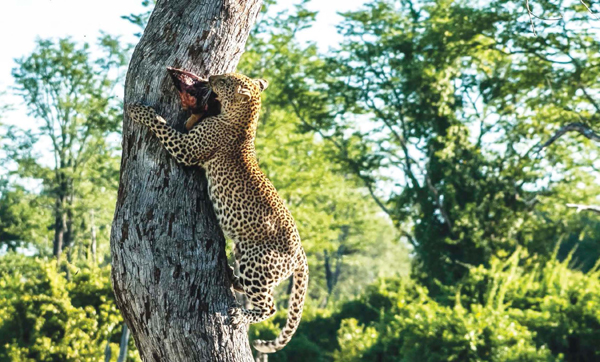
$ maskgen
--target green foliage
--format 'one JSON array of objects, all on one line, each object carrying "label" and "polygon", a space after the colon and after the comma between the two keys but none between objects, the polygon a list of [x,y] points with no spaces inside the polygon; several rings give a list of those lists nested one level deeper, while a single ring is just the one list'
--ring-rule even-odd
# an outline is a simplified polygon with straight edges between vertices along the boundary
[{"label": "green foliage", "polygon": [[[122,53],[118,40],[107,35],[99,38],[98,44],[103,56],[93,59],[88,44],[79,45],[67,38],[56,41],[48,40],[38,40],[36,50],[29,56],[17,60],[18,67],[13,69],[17,93],[23,97],[31,115],[43,121],[40,128],[54,143],[64,142],[73,149],[83,146],[84,142],[95,136],[106,136],[108,132],[117,131],[120,126],[116,115],[121,108],[118,102],[114,102],[112,90],[117,79],[108,75],[111,70],[123,66],[127,60]],[[85,152],[93,152],[93,149],[83,149],[78,152],[84,157]],[[57,139],[62,134],[66,139]],[[62,131],[59,126],[66,127]]]},{"label": "green foliage", "polygon": [[352,318],[342,320],[340,328],[338,331],[338,342],[340,346],[340,349],[335,351],[333,356],[335,361],[346,362],[357,362],[364,361],[363,351],[368,350],[376,343],[379,336],[376,329],[373,327],[367,327],[359,325],[358,321]]},{"label": "green foliage", "polygon": [[[381,279],[368,287],[360,297],[342,304],[329,313],[308,311],[297,333],[298,340],[273,356],[274,361],[303,360],[328,361],[571,361],[596,361],[600,356],[596,343],[600,337],[600,274],[597,270],[586,273],[569,269],[569,259],[562,262],[553,259],[549,262],[531,257],[521,248],[505,261],[493,260],[490,268],[472,268],[458,286],[447,288],[434,300],[427,290],[416,282],[405,279]],[[252,336],[266,338],[275,336],[278,330],[271,320],[253,328]],[[282,325],[285,316],[279,314],[273,321]]]},{"label": "green foliage", "polygon": [[52,236],[44,225],[49,225],[51,222],[51,211],[43,206],[48,203],[43,196],[37,195],[27,191],[24,187],[17,185],[9,186],[8,181],[0,179],[0,245],[9,250],[15,251],[20,247],[26,246],[31,243],[38,245],[42,245],[47,242]]},{"label": "green foliage", "polygon": [[[582,233],[583,225],[565,224],[556,204],[568,198],[560,192],[576,184],[588,193],[584,203],[595,203],[597,192],[597,145],[567,137],[540,154],[535,146],[565,123],[577,121],[594,128],[598,122],[598,104],[592,95],[598,93],[597,79],[600,60],[597,35],[575,25],[589,21],[575,9],[567,8],[570,23],[543,23],[539,38],[531,38],[526,29],[528,22],[512,9],[523,8],[518,4],[503,0],[484,5],[463,1],[374,0],[356,11],[343,14],[344,19],[338,28],[344,39],[340,46],[325,54],[319,54],[314,46],[295,43],[290,27],[304,28],[312,17],[303,11],[273,32],[270,46],[278,50],[264,60],[285,85],[275,94],[281,104],[295,113],[304,130],[327,140],[339,163],[363,182],[380,207],[395,223],[398,230],[414,248],[413,273],[434,293],[439,291],[438,281],[445,285],[456,284],[471,266],[488,265],[493,257],[506,258],[521,246],[548,258],[556,241]],[[562,5],[545,1],[544,7],[554,12]]]},{"label": "green foliage", "polygon": [[57,270],[57,263],[10,253],[0,258],[0,342],[0,361],[104,361],[105,344],[110,343],[113,350],[117,350],[122,320],[114,302],[110,281],[110,268],[87,267],[74,270],[71,282],[67,281],[63,273]]},{"label": "green foliage", "polygon": [[[30,115],[36,119],[39,125],[31,130],[14,126],[6,127],[6,141],[1,144],[10,165],[11,182],[0,194],[7,202],[2,210],[6,233],[0,233],[0,242],[14,249],[18,243],[35,248],[40,255],[60,255],[62,248],[85,247],[76,241],[90,230],[90,213],[95,211],[97,220],[104,229],[100,234],[101,239],[107,234],[106,225],[110,224],[118,180],[118,148],[109,138],[120,132],[121,104],[113,90],[121,79],[117,72],[128,62],[117,38],[102,34],[98,41],[99,56],[93,57],[88,44],[79,45],[67,38],[56,41],[38,39],[37,47],[31,55],[17,60],[18,67],[13,70],[16,93],[22,97]],[[36,227],[52,231],[49,244],[47,233],[36,231]],[[30,193],[32,183],[42,187]],[[30,230],[27,225],[35,225]]]},{"label": "green foliage", "polygon": [[[380,312],[380,316],[376,321],[360,326],[347,321],[346,330],[340,331],[340,351],[336,353],[336,360],[345,361],[357,360],[370,361],[596,361],[600,356],[594,342],[598,340],[600,315],[597,311],[600,300],[599,273],[595,272],[585,274],[569,269],[568,262],[531,260],[523,252],[517,251],[505,262],[494,260],[490,269],[482,267],[472,269],[458,287],[447,290],[448,299],[441,303],[430,298],[426,290],[416,285],[406,284],[398,289],[382,286],[369,290],[363,300],[365,308],[373,308],[370,300],[382,299],[387,302],[374,305]],[[349,337],[342,333],[358,333],[366,348],[358,349],[350,343],[341,343]]]},{"label": "green foliage", "polygon": [[[145,29],[153,9],[156,3],[156,0],[142,0],[142,6],[149,9],[141,14],[131,14],[122,16],[121,18],[124,19],[137,26],[142,30]],[[141,37],[142,33],[136,33],[134,36]]]},{"label": "green foliage", "polygon": [[517,252],[504,263],[495,262],[490,269],[478,268],[472,270],[464,283],[469,287],[464,288],[460,297],[465,306],[481,300],[489,307],[505,311],[518,322],[535,333],[534,339],[538,345],[546,345],[555,355],[563,355],[566,361],[593,361],[600,358],[600,352],[594,344],[600,337],[600,274],[597,270],[597,266],[585,274],[570,268],[571,256],[560,262],[554,258],[546,263],[535,257],[527,258],[525,252]]}]

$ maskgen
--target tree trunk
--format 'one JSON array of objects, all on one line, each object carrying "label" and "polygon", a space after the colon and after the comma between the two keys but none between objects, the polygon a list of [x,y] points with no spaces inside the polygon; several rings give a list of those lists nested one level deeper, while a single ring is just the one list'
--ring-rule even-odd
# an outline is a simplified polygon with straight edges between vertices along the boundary
[{"label": "tree trunk", "polygon": [[[69,265],[73,264],[73,250],[75,247],[75,234],[73,228],[73,188],[72,186],[74,181],[70,180],[68,190],[69,193],[67,197],[67,209],[65,213],[66,215],[66,226],[64,237],[63,246],[63,250],[67,249],[66,250],[67,254],[67,262]],[[71,268],[67,268],[67,280],[71,282]]]},{"label": "tree trunk", "polygon": [[66,220],[65,216],[62,211],[64,207],[62,200],[59,196],[55,201],[54,214],[55,219],[54,226],[53,255],[60,261],[61,254],[62,254],[64,234],[64,227],[66,224]]},{"label": "tree trunk", "polygon": [[97,239],[95,221],[95,212],[92,208],[91,213],[91,240],[90,251],[92,262],[95,266],[97,263]]},{"label": "tree trunk", "polygon": [[[246,328],[232,329],[227,316],[227,309],[234,304],[225,251],[225,242],[207,195],[207,185],[203,170],[177,165],[150,132],[139,125],[134,125],[125,115],[123,131],[123,151],[118,199],[111,233],[112,277],[116,301],[133,336],[143,361],[252,361]],[[125,87],[125,104],[140,102],[151,106],[180,131],[187,116],[181,109],[180,102],[166,70],[167,66],[182,68],[202,76],[234,71],[261,6],[260,0],[159,0],[131,60]]]},{"label": "tree trunk", "polygon": [[74,228],[74,218],[73,207],[74,201],[73,188],[71,184],[68,189],[67,203],[66,215],[66,230],[64,238],[63,246],[63,250],[67,247],[68,260],[70,264],[72,261],[71,257],[74,246],[75,235]]},{"label": "tree trunk", "polygon": [[328,298],[331,294],[333,289],[333,275],[330,258],[329,254],[327,250],[324,250],[324,265],[326,282],[328,294]]},{"label": "tree trunk", "polygon": [[[72,180],[71,180],[69,189],[69,194],[67,198],[66,223],[66,231],[64,234],[63,250],[66,249],[67,259],[68,264],[72,264],[73,260],[73,253],[75,246],[74,242],[75,238],[73,224],[74,220],[73,207],[74,198],[72,184]],[[67,267],[66,272],[66,276],[68,281],[72,281],[71,269]]]},{"label": "tree trunk", "polygon": [[65,176],[62,172],[58,172],[58,187],[56,191],[56,197],[54,211],[55,222],[54,223],[54,231],[53,254],[59,262],[61,257],[63,249],[65,248],[68,241],[64,239],[67,237],[66,232],[67,219],[66,212],[66,204],[67,190]]},{"label": "tree trunk", "polygon": [[125,362],[127,358],[127,349],[129,340],[130,332],[126,324],[123,325],[123,326],[121,338],[120,342],[119,355],[117,361],[118,362]]},{"label": "tree trunk", "polygon": [[104,353],[105,353],[105,357],[104,361],[106,362],[110,362],[112,355],[111,346],[110,348],[110,343],[111,342],[107,341]]}]

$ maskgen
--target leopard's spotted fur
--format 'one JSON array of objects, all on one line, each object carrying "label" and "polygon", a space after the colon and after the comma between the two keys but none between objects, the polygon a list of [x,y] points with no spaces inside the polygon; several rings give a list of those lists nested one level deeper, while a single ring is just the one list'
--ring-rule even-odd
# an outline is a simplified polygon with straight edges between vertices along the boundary
[{"label": "leopard's spotted fur", "polygon": [[234,278],[234,288],[244,292],[252,305],[252,309],[230,308],[229,313],[232,324],[257,323],[271,317],[276,311],[273,298],[273,288],[293,273],[293,286],[289,304],[288,319],[279,336],[273,341],[255,341],[254,345],[257,350],[269,353],[280,349],[288,343],[299,324],[308,282],[308,267],[306,258],[294,220],[272,184],[259,167],[255,152],[254,142],[261,104],[261,92],[268,86],[265,80],[254,80],[240,74],[226,74],[209,77],[210,86],[221,104],[221,114],[201,120],[186,134],[175,131],[152,108],[141,105],[132,105],[127,108],[130,118],[149,127],[168,151],[177,161],[186,165],[198,165],[205,168],[209,183],[209,194],[222,229],[235,243],[235,256],[239,264],[240,276]]}]

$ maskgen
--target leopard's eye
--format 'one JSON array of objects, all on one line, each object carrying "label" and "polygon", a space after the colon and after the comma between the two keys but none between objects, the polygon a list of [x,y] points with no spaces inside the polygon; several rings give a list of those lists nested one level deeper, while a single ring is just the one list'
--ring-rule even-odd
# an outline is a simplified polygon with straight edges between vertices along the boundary
[{"label": "leopard's eye", "polygon": [[224,79],[218,79],[217,82],[217,84],[215,85],[220,86],[225,86],[226,84],[226,80]]}]

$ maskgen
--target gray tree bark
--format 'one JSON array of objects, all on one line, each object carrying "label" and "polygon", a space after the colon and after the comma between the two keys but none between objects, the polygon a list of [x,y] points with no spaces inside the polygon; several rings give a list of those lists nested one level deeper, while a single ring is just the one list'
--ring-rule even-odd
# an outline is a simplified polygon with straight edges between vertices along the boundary
[{"label": "gray tree bark", "polygon": [[[223,237],[207,195],[207,184],[202,170],[180,166],[168,155],[155,137],[147,130],[131,121],[125,115],[123,131],[123,151],[118,199],[111,234],[112,280],[117,304],[133,336],[143,361],[253,361],[246,328],[232,329],[227,318],[227,310],[234,302]],[[167,66],[181,68],[203,76],[234,71],[241,55],[250,30],[261,9],[261,0],[159,0],[131,60],[125,86],[125,103],[143,103],[153,107],[176,128],[182,130],[187,115],[181,109],[180,102],[166,70]]]}]

